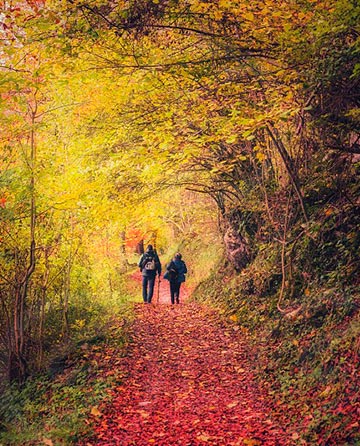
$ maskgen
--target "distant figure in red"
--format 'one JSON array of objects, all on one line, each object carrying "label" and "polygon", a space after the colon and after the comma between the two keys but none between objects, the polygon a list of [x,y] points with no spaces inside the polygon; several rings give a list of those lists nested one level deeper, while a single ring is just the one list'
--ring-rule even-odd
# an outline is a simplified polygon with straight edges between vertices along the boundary
[{"label": "distant figure in red", "polygon": [[169,280],[170,286],[171,304],[177,303],[178,305],[180,302],[180,288],[182,283],[185,282],[185,275],[187,272],[187,268],[185,263],[182,259],[182,255],[178,252],[167,266],[164,276],[165,279]]}]

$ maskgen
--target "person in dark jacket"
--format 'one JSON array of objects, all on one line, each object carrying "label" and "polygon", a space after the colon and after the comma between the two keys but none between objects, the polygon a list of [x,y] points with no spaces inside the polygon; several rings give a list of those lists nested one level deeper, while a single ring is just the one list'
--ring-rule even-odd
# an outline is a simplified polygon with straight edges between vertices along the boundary
[{"label": "person in dark jacket", "polygon": [[167,270],[164,276],[170,283],[170,288],[171,304],[175,303],[179,304],[180,292],[181,285],[185,280],[185,275],[187,272],[187,268],[185,263],[182,259],[182,255],[178,252],[167,266]]},{"label": "person in dark jacket", "polygon": [[158,256],[152,245],[148,245],[147,249],[140,259],[138,265],[142,274],[142,291],[143,299],[144,303],[151,303],[152,297],[153,297],[154,289],[156,275],[157,273],[160,279],[161,271],[161,264]]}]

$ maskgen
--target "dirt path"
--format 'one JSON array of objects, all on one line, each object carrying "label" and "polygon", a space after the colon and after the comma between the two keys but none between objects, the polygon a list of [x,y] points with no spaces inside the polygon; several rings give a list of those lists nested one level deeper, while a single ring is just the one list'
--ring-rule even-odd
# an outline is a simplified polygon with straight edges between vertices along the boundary
[{"label": "dirt path", "polygon": [[[157,305],[158,304],[171,304],[170,297],[170,287],[169,282],[165,279],[161,278],[160,283],[160,287],[157,279],[156,281],[153,298],[152,302]],[[186,302],[189,297],[189,292],[186,286],[186,284],[182,284],[180,291],[180,302]],[[139,280],[139,275],[134,276],[134,280]],[[138,286],[141,287],[141,285]]]},{"label": "dirt path", "polygon": [[86,445],[102,445],[141,446],[146,445],[169,446],[173,445],[186,446],[209,445],[226,446],[289,445],[286,434],[269,416],[269,404],[264,391],[255,384],[251,365],[246,353],[246,343],[237,327],[225,325],[213,311],[206,307],[191,302],[173,306],[169,305],[168,283],[161,286],[159,304],[135,304],[136,317],[132,329],[132,340],[127,357],[121,359],[119,366],[124,374],[123,384],[116,388],[116,395],[111,405],[100,407],[101,416],[96,425],[97,436]]}]

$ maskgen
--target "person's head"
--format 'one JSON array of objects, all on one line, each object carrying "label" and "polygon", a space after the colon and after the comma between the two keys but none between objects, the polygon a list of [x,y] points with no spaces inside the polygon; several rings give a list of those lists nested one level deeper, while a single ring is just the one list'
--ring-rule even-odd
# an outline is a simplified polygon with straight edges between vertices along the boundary
[{"label": "person's head", "polygon": [[180,253],[176,253],[174,257],[176,261],[177,260],[181,260],[182,259],[182,255]]},{"label": "person's head", "polygon": [[147,251],[153,251],[153,247],[150,243],[147,247]]}]

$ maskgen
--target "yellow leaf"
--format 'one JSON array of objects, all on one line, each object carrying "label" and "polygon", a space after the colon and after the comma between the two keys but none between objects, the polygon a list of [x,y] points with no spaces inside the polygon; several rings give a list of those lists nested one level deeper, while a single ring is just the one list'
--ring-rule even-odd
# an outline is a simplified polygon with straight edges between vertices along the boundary
[{"label": "yellow leaf", "polygon": [[232,144],[230,143],[235,143],[237,141],[238,137],[236,134],[232,134],[234,135],[230,135],[226,140],[227,143]]},{"label": "yellow leaf", "polygon": [[265,160],[266,156],[263,154],[265,153],[259,152],[256,154],[256,158],[261,162],[263,162]]},{"label": "yellow leaf", "polygon": [[42,442],[46,445],[49,446],[53,446],[53,444],[52,440],[47,438],[43,438]]},{"label": "yellow leaf", "polygon": [[305,296],[308,296],[306,297],[310,296],[311,293],[309,289],[307,287],[304,292]]},{"label": "yellow leaf", "polygon": [[249,21],[254,21],[254,14],[251,12],[246,13],[244,14],[244,18],[245,18]]},{"label": "yellow leaf", "polygon": [[213,16],[215,20],[221,20],[223,16],[223,15],[222,11],[217,10],[213,12]]},{"label": "yellow leaf", "polygon": [[232,6],[232,1],[230,0],[219,0],[219,7],[222,8],[228,8]]},{"label": "yellow leaf", "polygon": [[91,415],[99,417],[97,416],[101,416],[101,412],[98,410],[97,406],[93,406],[91,409]]}]

